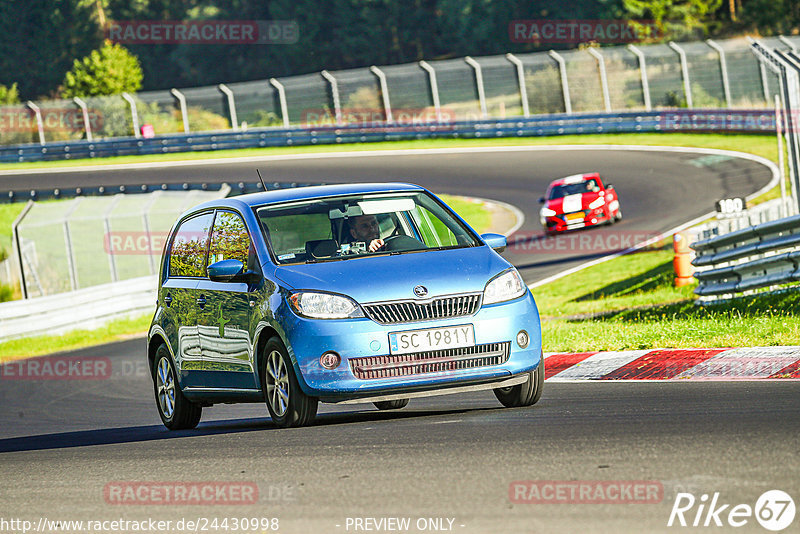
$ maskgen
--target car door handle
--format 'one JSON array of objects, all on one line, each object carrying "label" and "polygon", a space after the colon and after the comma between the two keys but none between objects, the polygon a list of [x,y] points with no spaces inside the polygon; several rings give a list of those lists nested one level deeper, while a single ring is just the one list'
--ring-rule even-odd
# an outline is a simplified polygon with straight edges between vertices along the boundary
[{"label": "car door handle", "polygon": [[200,297],[196,299],[196,303],[202,308],[205,306],[207,301],[206,301],[205,297],[201,295]]},{"label": "car door handle", "polygon": [[164,302],[167,307],[170,307],[173,299],[172,298],[170,294],[168,294],[163,298]]}]

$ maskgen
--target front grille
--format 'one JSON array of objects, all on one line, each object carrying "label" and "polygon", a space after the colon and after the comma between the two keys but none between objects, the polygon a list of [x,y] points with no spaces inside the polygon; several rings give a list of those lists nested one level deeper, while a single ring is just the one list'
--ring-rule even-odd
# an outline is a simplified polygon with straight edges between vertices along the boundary
[{"label": "front grille", "polygon": [[422,302],[413,300],[401,301],[395,301],[361,305],[367,316],[375,322],[386,325],[468,316],[476,313],[480,306],[482,293],[474,293],[441,297]]},{"label": "front grille", "polygon": [[461,348],[396,355],[376,356],[349,359],[351,369],[356,378],[363,380],[389,378],[459,370],[488,366],[500,365],[508,360],[510,349],[510,342],[501,342]]}]

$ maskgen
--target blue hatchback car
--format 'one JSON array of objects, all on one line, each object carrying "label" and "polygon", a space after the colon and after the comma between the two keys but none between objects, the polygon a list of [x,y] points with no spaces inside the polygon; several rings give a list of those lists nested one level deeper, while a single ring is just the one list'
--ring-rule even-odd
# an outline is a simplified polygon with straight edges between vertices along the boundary
[{"label": "blue hatchback car", "polygon": [[411,398],[491,389],[505,407],[531,406],[541,397],[544,378],[540,322],[534,299],[515,268],[499,255],[507,244],[504,235],[479,235],[437,197],[420,186],[399,183],[325,186],[277,190],[212,201],[188,210],[172,227],[161,262],[157,306],[149,332],[147,353],[154,382],[156,403],[163,423],[170,429],[194,428],[199,422],[202,408],[216,403],[265,402],[273,422],[282,427],[307,425],[315,418],[318,402],[337,403],[371,402],[379,409],[402,409]]}]

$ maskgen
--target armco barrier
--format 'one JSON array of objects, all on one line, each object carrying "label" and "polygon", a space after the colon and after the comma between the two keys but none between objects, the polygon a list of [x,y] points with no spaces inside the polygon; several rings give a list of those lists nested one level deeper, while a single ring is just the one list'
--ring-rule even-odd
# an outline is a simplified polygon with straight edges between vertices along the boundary
[{"label": "armco barrier", "polygon": [[411,125],[386,123],[368,126],[354,125],[311,128],[264,128],[245,131],[225,131],[209,133],[164,135],[151,138],[121,138],[93,141],[52,142],[45,145],[31,144],[0,147],[0,162],[22,162],[201,151],[244,148],[275,147],[447,138],[492,138],[604,133],[676,132],[680,131],[701,132],[775,133],[775,111],[763,110],[676,109],[647,112],[565,114],[540,115],[528,118],[498,119],[476,121],[425,123]]},{"label": "armco barrier", "polygon": [[8,302],[0,304],[0,341],[21,337],[45,334],[57,334],[70,330],[86,328],[95,328],[112,319],[155,311],[157,276],[147,276],[39,298]]},{"label": "armco barrier", "polygon": [[700,298],[701,302],[731,296],[753,290],[800,281],[800,214],[743,229],[716,237],[696,242],[691,246],[698,255],[692,263],[700,270],[694,274],[700,283],[695,292]]}]

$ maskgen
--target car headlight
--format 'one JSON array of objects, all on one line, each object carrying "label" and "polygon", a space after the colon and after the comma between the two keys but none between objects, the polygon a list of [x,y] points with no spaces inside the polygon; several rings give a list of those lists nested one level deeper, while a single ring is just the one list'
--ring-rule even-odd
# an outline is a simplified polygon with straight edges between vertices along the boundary
[{"label": "car headlight", "polygon": [[336,319],[357,318],[364,317],[363,312],[357,303],[348,297],[328,293],[314,292],[297,292],[290,295],[288,300],[293,310],[299,315],[310,318],[321,319]]},{"label": "car headlight", "polygon": [[543,207],[540,212],[543,217],[548,217],[557,215],[556,211],[549,208]]},{"label": "car headlight", "polygon": [[527,289],[522,279],[517,270],[513,268],[502,273],[491,280],[487,284],[484,291],[483,304],[492,304],[506,301],[514,299],[523,295]]},{"label": "car headlight", "polygon": [[589,209],[596,209],[604,205],[605,201],[604,197],[600,197],[595,200],[588,205]]}]

